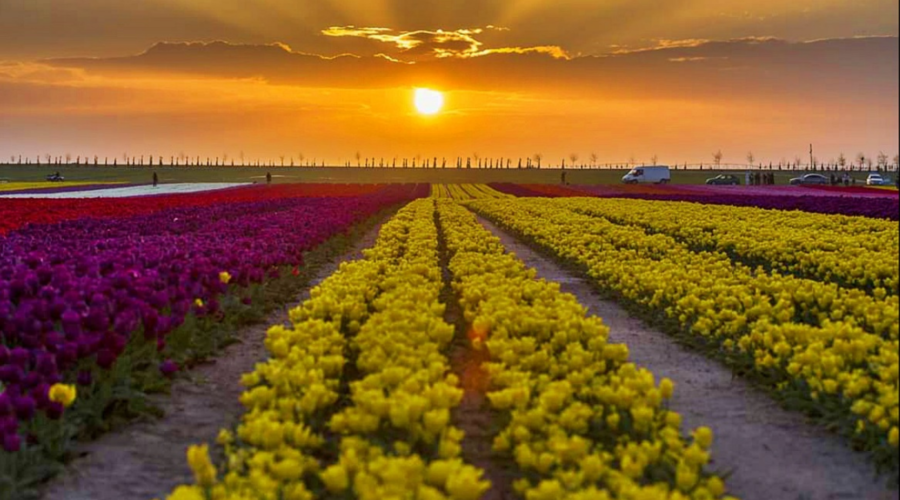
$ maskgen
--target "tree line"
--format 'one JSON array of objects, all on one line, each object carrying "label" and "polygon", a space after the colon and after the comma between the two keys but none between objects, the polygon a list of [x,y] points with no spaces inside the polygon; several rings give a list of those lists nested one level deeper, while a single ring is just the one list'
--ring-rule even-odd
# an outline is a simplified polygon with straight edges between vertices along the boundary
[{"label": "tree line", "polygon": [[[384,168],[529,169],[612,169],[619,170],[659,164],[659,156],[653,155],[648,162],[639,162],[633,157],[624,162],[601,163],[598,154],[592,152],[585,162],[578,153],[573,153],[556,163],[546,164],[544,154],[538,153],[525,157],[483,157],[477,153],[449,159],[444,157],[369,157],[358,152],[354,155],[355,161],[346,161],[340,166],[363,168]],[[236,158],[225,154],[213,157],[192,156],[184,154],[166,156],[154,155],[134,155],[124,154],[120,157],[76,156],[69,154],[54,156],[49,154],[32,156],[10,155],[10,165],[58,166],[199,167],[329,167],[324,160],[310,159],[303,154],[292,156],[280,155],[277,160],[247,159],[242,151]],[[746,163],[724,163],[725,156],[720,149],[712,154],[712,161],[708,163],[686,163],[670,165],[676,169],[703,169],[719,170],[724,169],[843,171],[897,171],[900,166],[900,155],[895,155],[892,160],[882,151],[874,157],[859,152],[852,161],[842,153],[837,158],[822,162],[813,155],[806,162],[798,155],[791,161],[786,159],[765,163],[759,162],[751,151],[745,157]]]}]

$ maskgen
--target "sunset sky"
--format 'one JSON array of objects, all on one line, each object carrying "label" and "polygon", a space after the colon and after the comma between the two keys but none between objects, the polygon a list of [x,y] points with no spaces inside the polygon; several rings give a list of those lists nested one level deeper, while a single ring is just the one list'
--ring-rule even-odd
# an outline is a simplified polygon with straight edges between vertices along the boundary
[{"label": "sunset sky", "polygon": [[[884,152],[893,157],[898,151],[898,2],[894,0],[471,0],[140,0],[0,0],[0,163],[15,155],[179,155],[314,159],[340,165],[358,153],[368,157],[460,156],[525,157],[540,153],[554,164],[574,152],[586,159],[595,152],[603,162],[647,161],[656,154],[662,163],[711,162],[713,153],[721,148],[725,162],[744,162],[749,150],[763,162],[807,158],[809,144],[814,142],[819,160]],[[421,86],[444,92],[445,107],[434,116],[422,116],[413,105],[414,91]]]}]

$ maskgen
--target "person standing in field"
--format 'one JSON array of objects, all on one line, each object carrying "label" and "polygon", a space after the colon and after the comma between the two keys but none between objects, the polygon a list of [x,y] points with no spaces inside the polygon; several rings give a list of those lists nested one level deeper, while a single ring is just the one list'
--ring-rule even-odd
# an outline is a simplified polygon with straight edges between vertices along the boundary
[{"label": "person standing in field", "polygon": [[154,171],[152,178],[153,186],[155,189],[158,185],[158,174],[155,172]]},{"label": "person standing in field", "polygon": [[272,176],[270,172],[267,172],[266,177],[267,186],[268,185],[270,185],[272,181]]},{"label": "person standing in field", "polygon": [[561,174],[561,182],[564,186],[565,185],[567,184],[566,179],[566,173],[564,170]]}]

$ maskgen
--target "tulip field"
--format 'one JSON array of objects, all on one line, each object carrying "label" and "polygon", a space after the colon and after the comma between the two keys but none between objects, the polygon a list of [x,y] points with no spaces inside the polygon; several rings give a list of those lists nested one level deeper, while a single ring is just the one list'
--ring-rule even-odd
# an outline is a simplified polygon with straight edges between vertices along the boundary
[{"label": "tulip field", "polygon": [[[900,282],[896,191],[845,196],[810,188],[802,197],[775,191],[731,193],[699,186],[640,188],[495,184],[310,184],[244,185],[152,195],[95,196],[130,187],[84,183],[58,189],[69,199],[40,198],[32,186],[7,191],[23,195],[0,202],[0,498],[40,498],[40,485],[65,472],[77,443],[92,440],[155,412],[146,395],[167,391],[199,364],[220,356],[247,324],[267,322],[266,356],[240,378],[242,413],[211,442],[186,442],[178,460],[194,479],[184,484],[152,485],[161,500],[274,500],[351,499],[492,500],[718,499],[753,498],[753,491],[728,486],[732,464],[715,461],[716,422],[687,426],[683,417],[691,408],[672,408],[679,387],[654,365],[634,362],[627,344],[612,342],[610,326],[552,279],[542,277],[492,232],[493,226],[590,283],[595,295],[620,305],[654,331],[725,366],[760,393],[830,433],[877,475],[898,473],[898,361]],[[354,238],[362,226],[378,232],[360,257],[346,258],[336,242]],[[470,411],[484,417],[488,456],[472,450]],[[309,283],[310,270],[328,258],[343,261],[318,283]],[[289,311],[287,323],[269,322],[270,312],[306,296]],[[483,395],[483,405],[464,404]]]}]

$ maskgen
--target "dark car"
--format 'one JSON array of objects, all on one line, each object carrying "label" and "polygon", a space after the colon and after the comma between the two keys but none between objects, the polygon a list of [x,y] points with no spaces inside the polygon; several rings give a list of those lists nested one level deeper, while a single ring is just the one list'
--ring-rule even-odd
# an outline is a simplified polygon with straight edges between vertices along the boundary
[{"label": "dark car", "polygon": [[54,173],[56,174],[50,174],[46,176],[46,180],[50,182],[62,182],[66,179],[63,176],[58,173]]},{"label": "dark car", "polygon": [[723,174],[706,180],[706,185],[740,185],[740,181],[735,175],[729,175]]},{"label": "dark car", "polygon": [[791,185],[829,185],[829,179],[821,174],[806,174],[800,177],[791,179],[790,182]]}]

